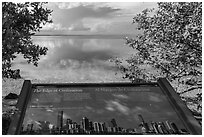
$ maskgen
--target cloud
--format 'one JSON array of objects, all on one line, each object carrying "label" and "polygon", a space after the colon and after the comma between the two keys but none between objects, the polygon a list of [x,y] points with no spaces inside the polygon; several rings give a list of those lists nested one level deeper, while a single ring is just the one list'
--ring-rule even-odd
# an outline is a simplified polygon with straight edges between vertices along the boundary
[{"label": "cloud", "polygon": [[[160,93],[151,92],[147,93],[149,94],[141,92],[136,93],[138,94],[132,93],[129,94],[130,98],[130,100],[134,101],[139,100],[142,102],[147,102],[152,103],[150,102],[157,103],[161,102],[165,100],[165,97],[162,93],[158,92]],[[142,101],[141,99],[142,97]]]},{"label": "cloud", "polygon": [[[36,36],[34,39],[35,43],[41,46],[45,46],[49,48],[48,52],[46,56],[42,56],[38,67],[34,67],[33,65],[25,63],[26,64],[14,64],[13,67],[14,69],[17,68],[21,69],[21,73],[24,78],[35,79],[47,80],[52,81],[86,81],[97,82],[106,80],[107,81],[114,81],[112,80],[121,81],[125,81],[120,74],[114,75],[117,70],[113,63],[108,62],[109,59],[116,55],[121,56],[130,52],[124,46],[119,43],[124,40],[97,39],[78,39],[78,37],[73,37],[75,38],[69,37],[40,37]],[[118,55],[121,51],[121,55]]]},{"label": "cloud", "polygon": [[91,28],[85,27],[81,22],[79,23],[80,22],[73,24],[67,29],[70,31],[89,31],[90,29]]},{"label": "cloud", "polygon": [[[107,44],[105,43],[93,42],[93,39],[91,43],[91,41],[84,39],[72,39],[72,41],[71,41],[68,39],[62,39],[59,44],[59,40],[54,41],[53,42],[52,39],[50,43],[54,43],[55,47],[51,48],[49,48],[49,53],[47,56],[48,60],[46,61],[49,61],[53,63],[60,63],[61,60],[67,61],[72,60],[80,62],[78,63],[87,62],[91,63],[95,60],[99,60],[106,61],[112,57],[113,53],[108,47],[104,47],[102,46]],[[99,46],[99,45],[102,47],[97,50],[91,50],[91,46],[92,47]],[[86,45],[87,44],[90,46],[86,47]],[[90,49],[90,50],[87,50],[87,48]],[[51,47],[53,46],[51,45],[50,45]],[[68,62],[67,62],[68,64],[70,63]],[[95,44],[100,44],[98,45]]]},{"label": "cloud", "polygon": [[129,16],[133,17],[138,13],[139,13],[143,10],[147,8],[155,8],[157,7],[157,3],[155,2],[111,2],[107,3],[104,5],[114,8],[122,9],[118,12],[118,16]]},{"label": "cloud", "polygon": [[134,25],[131,25],[132,19],[135,15],[143,10],[143,9],[148,8],[156,7],[157,3],[143,2],[88,2],[63,2],[55,3],[52,2],[48,3],[47,7],[53,10],[52,16],[53,24],[45,26],[44,30],[43,28],[44,33],[49,33],[48,29],[49,31],[50,29],[50,33],[57,34],[61,34],[56,30],[60,30],[62,34],[79,33],[102,33],[136,33],[134,27],[135,29]]},{"label": "cloud", "polygon": [[160,98],[162,97],[157,94],[154,95],[149,95],[149,100],[155,102],[162,102],[163,100],[163,98]]},{"label": "cloud", "polygon": [[85,26],[89,28],[90,28],[90,32],[96,33],[100,33],[117,34],[126,34],[131,33],[135,34],[139,32],[135,31],[135,26],[131,24],[132,17],[119,17],[115,16],[112,18],[106,18],[108,19],[100,18],[84,18],[82,21],[84,25]]},{"label": "cloud", "polygon": [[49,112],[54,112],[53,109],[47,108],[46,107],[46,111]]},{"label": "cloud", "polygon": [[54,9],[53,11],[54,11],[52,15],[53,21],[56,24],[60,23],[62,27],[68,27],[72,24],[79,22],[77,21],[81,21],[85,18],[108,18],[112,17],[115,12],[120,10],[121,9],[116,9],[109,7],[101,7],[95,8],[95,6],[93,5],[83,5],[83,6],[79,4],[79,6],[75,6],[72,8],[64,9],[60,9],[59,7]]},{"label": "cloud", "polygon": [[57,4],[60,9],[69,9],[73,8],[84,5],[89,5],[89,3],[77,2],[65,2],[67,3],[64,2],[61,2],[57,3]]},{"label": "cloud", "polygon": [[91,32],[101,32],[106,31],[110,29],[112,23],[111,19],[107,19],[95,18],[87,18],[83,19],[83,22],[84,26],[85,26],[89,27]]},{"label": "cloud", "polygon": [[115,110],[112,106],[108,105],[110,106],[106,106],[106,109],[110,111],[115,111]]},{"label": "cloud", "polygon": [[85,41],[83,45],[82,46],[82,50],[86,52],[88,52],[92,51],[92,52],[96,51],[100,51],[109,50],[111,47],[110,43],[108,43],[108,42],[95,39],[90,39],[89,41]]},{"label": "cloud", "polygon": [[110,7],[114,9],[120,9],[126,12],[129,11],[128,13],[133,13],[135,11],[141,10],[145,8],[143,7],[148,8],[155,7],[158,5],[154,2],[60,2],[55,4],[59,7],[57,8],[64,9],[68,9],[75,8],[81,6],[85,6],[83,7],[89,6],[93,6],[95,10],[96,9],[102,7]]},{"label": "cloud", "polygon": [[142,107],[137,106],[133,108],[132,112],[133,112],[137,114],[139,114],[149,112],[146,108],[142,108]]},{"label": "cloud", "polygon": [[62,27],[60,23],[54,24],[56,23],[47,23],[49,24],[45,24],[42,29],[43,30],[53,30],[51,31],[56,30],[67,30],[67,28],[66,27]]},{"label": "cloud", "polygon": [[96,8],[101,7],[99,6],[103,3],[98,4],[95,2],[58,2],[60,3],[56,3],[59,8],[62,9],[68,9],[75,8],[81,6],[90,6],[91,5],[95,7]]},{"label": "cloud", "polygon": [[128,99],[129,97],[127,95],[121,94],[113,94],[113,96],[119,99]]},{"label": "cloud", "polygon": [[122,104],[117,101],[106,101],[107,105],[105,108],[110,111],[115,111],[116,110],[125,115],[129,115],[130,109],[126,106]]}]

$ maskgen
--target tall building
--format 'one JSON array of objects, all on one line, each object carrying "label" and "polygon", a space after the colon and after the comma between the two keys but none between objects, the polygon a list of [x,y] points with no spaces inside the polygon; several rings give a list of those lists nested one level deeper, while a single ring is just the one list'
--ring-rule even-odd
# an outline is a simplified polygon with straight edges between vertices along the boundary
[{"label": "tall building", "polygon": [[141,114],[140,115],[139,113],[138,118],[140,122],[140,123],[144,123],[144,120]]},{"label": "tall building", "polygon": [[153,134],[155,131],[153,125],[153,121],[151,121],[149,125],[150,130]]},{"label": "tall building", "polygon": [[158,130],[160,134],[164,134],[163,129],[162,131],[162,127],[159,123],[158,125]]},{"label": "tall building", "polygon": [[58,111],[57,123],[57,127],[61,130],[63,126],[63,111]]},{"label": "tall building", "polygon": [[117,124],[115,119],[114,118],[112,119],[111,120],[109,124],[110,127],[117,127]]},{"label": "tall building", "polygon": [[173,128],[174,133],[178,134],[179,132],[179,130],[175,123],[172,122],[171,124],[172,130]]},{"label": "tall building", "polygon": [[67,119],[66,123],[67,125],[72,123],[72,120],[71,119]]},{"label": "tall building", "polygon": [[93,123],[92,121],[89,121],[89,128],[92,132],[94,130]]},{"label": "tall building", "polygon": [[105,123],[103,122],[98,123],[100,122],[94,122],[93,125],[94,131],[97,133],[99,133],[107,131],[106,128]]},{"label": "tall building", "polygon": [[88,131],[89,129],[89,119],[85,117],[83,117],[82,120],[82,128],[85,130],[83,131]]},{"label": "tall building", "polygon": [[117,131],[117,127],[113,127],[112,130],[115,134]]},{"label": "tall building", "polygon": [[71,119],[67,119],[66,123],[66,127],[67,129],[71,129],[72,120]]},{"label": "tall building", "polygon": [[171,128],[171,126],[168,120],[164,122],[166,123],[168,130],[172,129]]},{"label": "tall building", "polygon": [[152,128],[153,126],[153,130],[157,135],[159,133],[158,126],[156,122],[151,122]]},{"label": "tall building", "polygon": [[33,124],[31,123],[32,124],[27,124],[27,132],[29,132],[33,131]]},{"label": "tall building", "polygon": [[108,127],[107,130],[110,134],[111,133],[113,132],[113,128],[112,127]]},{"label": "tall building", "polygon": [[148,125],[148,123],[144,123],[143,125],[147,133],[148,131],[149,133],[150,129]]},{"label": "tall building", "polygon": [[94,130],[95,132],[99,133],[101,131],[100,124],[98,122],[94,122],[93,124]]},{"label": "tall building", "polygon": [[49,129],[50,123],[49,121],[38,121],[40,124],[41,129],[44,131],[48,131],[50,128]]},{"label": "tall building", "polygon": [[101,131],[104,132],[106,131],[106,127],[104,122],[100,122],[102,123],[99,123],[101,128]]},{"label": "tall building", "polygon": [[73,122],[72,125],[73,129],[77,129],[78,125],[76,122]]},{"label": "tall building", "polygon": [[171,134],[175,133],[174,132],[171,126],[171,125],[168,120],[166,121],[165,122],[167,126],[168,132]]},{"label": "tall building", "polygon": [[168,134],[169,133],[164,123],[165,122],[160,122],[161,127],[162,125],[162,129],[164,133],[164,134]]},{"label": "tall building", "polygon": [[141,124],[139,125],[141,125],[141,129],[143,133],[145,133],[149,132],[150,128],[149,130],[149,127],[147,123],[146,124],[141,114],[140,115],[139,113],[138,118]]}]

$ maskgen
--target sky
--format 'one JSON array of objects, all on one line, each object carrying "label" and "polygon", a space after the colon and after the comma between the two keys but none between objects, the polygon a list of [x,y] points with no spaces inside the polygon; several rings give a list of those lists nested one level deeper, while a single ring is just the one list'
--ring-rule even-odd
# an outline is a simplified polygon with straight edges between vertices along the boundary
[{"label": "sky", "polygon": [[135,15],[143,10],[147,8],[153,8],[157,7],[156,2],[152,3],[152,2],[99,2],[49,2],[46,7],[53,10],[52,14],[50,17],[53,21],[53,23],[47,24],[41,30],[40,34],[47,34],[51,35],[58,34],[134,34],[136,33],[135,29],[135,25],[132,24],[132,20]]},{"label": "sky", "polygon": [[115,75],[117,69],[116,68],[114,63],[110,63],[110,59],[117,57],[128,57],[135,51],[125,45],[124,47],[125,41],[123,38],[119,39],[111,36],[115,35],[126,36],[129,34],[137,34],[136,25],[132,23],[132,18],[146,8],[152,8],[157,6],[156,2],[152,3],[148,2],[113,2],[111,3],[103,2],[50,2],[46,6],[53,11],[50,17],[53,21],[53,23],[44,25],[39,34],[43,35],[90,35],[94,36],[98,34],[106,35],[106,37],[88,38],[83,37],[78,38],[68,37],[49,37],[42,36],[32,38],[34,43],[49,48],[48,52],[46,56],[41,56],[39,63],[37,68],[28,63],[21,58],[16,60],[12,65],[13,69],[21,69],[21,77],[29,79],[34,79],[58,81],[59,80],[76,82],[93,81],[91,82],[100,81],[114,81],[112,80],[122,81],[122,75]]}]

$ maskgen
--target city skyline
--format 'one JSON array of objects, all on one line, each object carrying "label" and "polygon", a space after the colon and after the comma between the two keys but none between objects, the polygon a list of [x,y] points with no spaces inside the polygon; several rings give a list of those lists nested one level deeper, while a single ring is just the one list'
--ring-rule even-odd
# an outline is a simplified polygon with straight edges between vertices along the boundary
[{"label": "city skyline", "polygon": [[51,123],[48,121],[39,121],[39,125],[38,129],[34,129],[34,124],[27,124],[26,127],[28,128],[22,127],[21,133],[24,134],[189,134],[187,130],[185,129],[179,129],[175,123],[167,120],[164,125],[163,121],[152,122],[154,121],[149,122],[145,122],[143,118],[142,114],[138,114],[138,118],[140,122],[141,123],[137,123],[137,127],[136,125],[135,128],[124,128],[117,124],[117,120],[114,118],[110,119],[109,122],[99,121],[101,122],[95,121],[90,121],[92,120],[86,117],[86,116],[82,117],[80,123],[78,123],[73,120],[68,118],[64,123],[63,120],[63,111],[58,111],[57,121],[57,125],[52,125],[51,127]]}]

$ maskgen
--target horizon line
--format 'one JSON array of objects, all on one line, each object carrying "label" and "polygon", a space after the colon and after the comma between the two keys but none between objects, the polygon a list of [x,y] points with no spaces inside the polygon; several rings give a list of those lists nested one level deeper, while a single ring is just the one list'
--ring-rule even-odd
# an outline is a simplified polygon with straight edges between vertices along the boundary
[{"label": "horizon line", "polygon": [[116,36],[130,35],[136,35],[134,34],[36,34],[32,36],[111,36],[109,35]]}]

